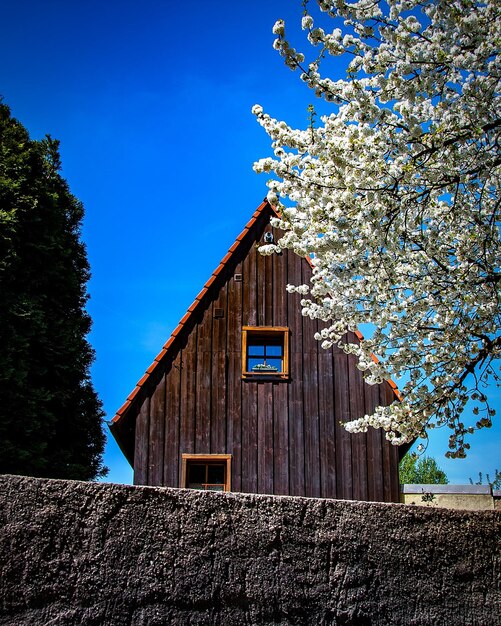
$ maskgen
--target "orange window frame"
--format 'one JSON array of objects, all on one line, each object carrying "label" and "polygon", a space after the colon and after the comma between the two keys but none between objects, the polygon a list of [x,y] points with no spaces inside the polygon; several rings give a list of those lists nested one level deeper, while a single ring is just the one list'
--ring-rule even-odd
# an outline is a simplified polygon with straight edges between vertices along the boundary
[{"label": "orange window frame", "polygon": [[[268,327],[258,326],[243,326],[242,331],[242,379],[259,379],[265,378],[280,379],[284,380],[289,378],[289,327],[273,326]],[[280,338],[283,346],[283,351],[282,372],[259,372],[247,370],[249,339],[253,337],[260,337],[274,339]]]},{"label": "orange window frame", "polygon": [[182,455],[181,488],[190,488],[187,486],[188,472],[188,466],[191,462],[199,464],[221,464],[225,466],[225,474],[224,487],[223,491],[227,492],[231,491],[231,464],[232,454],[193,454],[183,453]]}]

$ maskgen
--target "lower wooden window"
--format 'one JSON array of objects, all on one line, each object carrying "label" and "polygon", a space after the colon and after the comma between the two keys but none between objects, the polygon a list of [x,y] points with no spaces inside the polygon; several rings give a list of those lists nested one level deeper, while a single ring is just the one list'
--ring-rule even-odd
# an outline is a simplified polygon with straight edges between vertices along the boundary
[{"label": "lower wooden window", "polygon": [[214,491],[230,491],[231,485],[231,455],[225,454],[214,454],[210,455],[200,454],[182,454],[182,472],[181,487],[190,489]]}]

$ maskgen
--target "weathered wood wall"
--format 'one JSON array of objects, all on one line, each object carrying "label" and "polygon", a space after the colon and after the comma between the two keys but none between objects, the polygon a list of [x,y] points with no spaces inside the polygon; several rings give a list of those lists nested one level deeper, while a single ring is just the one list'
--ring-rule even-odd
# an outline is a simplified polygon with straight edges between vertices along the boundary
[{"label": "weathered wood wall", "polygon": [[[375,405],[392,403],[394,395],[390,385],[367,386],[353,360],[338,349],[323,350],[314,338],[319,322],[301,316],[300,295],[286,293],[286,284],[308,283],[312,271],[307,261],[290,252],[264,257],[257,252],[256,242],[262,242],[263,231],[270,231],[269,214],[263,212],[241,245],[212,284],[209,295],[188,319],[172,358],[166,360],[160,377],[137,411],[134,461],[135,483],[180,487],[182,453],[232,453],[232,491],[382,501],[399,501],[398,450],[387,443],[379,430],[350,436],[339,423],[372,411]],[[284,326],[290,328],[290,381],[241,380],[241,348],[242,326],[254,326]],[[223,317],[214,317],[215,308],[224,310]],[[235,274],[242,274],[242,281],[235,280]]]}]

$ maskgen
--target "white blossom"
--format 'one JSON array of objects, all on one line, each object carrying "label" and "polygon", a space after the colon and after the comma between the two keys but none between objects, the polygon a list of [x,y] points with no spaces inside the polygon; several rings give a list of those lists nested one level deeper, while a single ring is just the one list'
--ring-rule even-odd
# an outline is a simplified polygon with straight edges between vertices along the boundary
[{"label": "white blossom", "polygon": [[[335,345],[356,357],[367,383],[376,384],[389,377],[408,380],[400,389],[402,401],[352,420],[345,427],[354,433],[372,427],[383,428],[392,444],[407,443],[434,426],[449,425],[451,433],[448,456],[464,456],[469,446],[464,436],[491,423],[493,412],[488,400],[488,384],[498,381],[495,363],[501,353],[500,318],[500,242],[499,227],[501,158],[499,152],[501,123],[499,43],[501,39],[500,4],[495,0],[392,0],[318,1],[319,7],[334,19],[332,31],[315,25],[308,9],[301,22],[313,51],[312,62],[288,43],[284,22],[280,19],[272,29],[277,37],[274,46],[314,93],[331,104],[332,112],[303,129],[294,129],[255,106],[252,111],[272,140],[273,156],[259,160],[254,170],[273,174],[268,199],[281,215],[274,225],[285,233],[268,253],[288,248],[313,260],[312,285],[286,287],[303,295],[302,313],[327,325],[315,335],[325,349]],[[346,57],[347,78],[322,76],[322,59],[328,56]],[[352,340],[347,332],[368,321],[375,329],[372,338]],[[468,401],[473,402],[474,423],[465,425],[462,414]]]},{"label": "white blossom", "polygon": [[283,20],[279,18],[275,23],[272,30],[273,34],[278,35],[284,35],[284,29],[285,25]]}]

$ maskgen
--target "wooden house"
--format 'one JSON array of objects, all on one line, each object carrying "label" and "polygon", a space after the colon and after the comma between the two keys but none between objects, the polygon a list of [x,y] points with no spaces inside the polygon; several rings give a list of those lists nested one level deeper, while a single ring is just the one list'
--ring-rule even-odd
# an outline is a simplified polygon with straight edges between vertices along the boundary
[{"label": "wooden house", "polygon": [[287,294],[285,285],[308,283],[311,275],[310,263],[287,250],[278,255],[262,256],[256,247],[275,233],[269,222],[275,211],[265,200],[256,211],[140,381],[112,420],[111,431],[134,469],[134,484],[377,501],[399,502],[398,464],[402,451],[388,443],[379,429],[364,434],[349,435],[339,423],[373,411],[378,404],[391,404],[399,394],[391,381],[373,387],[366,384],[352,357],[335,348],[324,350],[314,338],[320,322],[302,317],[299,294]]}]

